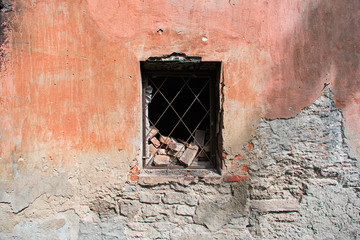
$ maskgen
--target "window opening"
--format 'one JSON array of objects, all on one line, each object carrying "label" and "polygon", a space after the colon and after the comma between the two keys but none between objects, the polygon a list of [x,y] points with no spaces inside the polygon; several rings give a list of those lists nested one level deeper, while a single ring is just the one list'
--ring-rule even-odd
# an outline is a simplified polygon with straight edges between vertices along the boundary
[{"label": "window opening", "polygon": [[218,168],[217,145],[217,118],[219,106],[218,101],[219,96],[218,85],[221,62],[204,62],[198,57],[188,57],[184,54],[173,53],[173,54],[157,58],[151,58],[140,63],[142,76],[143,102],[143,168]]}]

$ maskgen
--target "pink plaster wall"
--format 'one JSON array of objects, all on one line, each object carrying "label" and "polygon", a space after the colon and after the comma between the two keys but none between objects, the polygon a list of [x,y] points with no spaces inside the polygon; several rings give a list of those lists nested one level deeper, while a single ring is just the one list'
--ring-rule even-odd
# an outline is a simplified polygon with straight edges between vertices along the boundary
[{"label": "pink plaster wall", "polygon": [[8,37],[9,43],[2,46],[5,55],[1,68],[0,150],[1,160],[0,172],[3,178],[12,178],[14,161],[22,156],[33,160],[26,166],[35,165],[41,156],[52,157],[55,165],[73,166],[75,159],[69,156],[82,153],[104,153],[115,150],[126,151],[128,158],[136,158],[141,142],[141,114],[139,61],[152,56],[181,52],[208,60],[223,61],[224,99],[224,150],[236,154],[249,139],[260,118],[285,118],[294,116],[304,107],[310,104],[320,95],[324,82],[329,82],[334,94],[337,107],[341,108],[346,120],[346,132],[355,150],[360,150],[360,66],[360,0],[340,1],[287,1],[203,0],[195,1],[135,0],[131,1],[99,0],[57,0],[27,1],[17,0],[14,5]]}]

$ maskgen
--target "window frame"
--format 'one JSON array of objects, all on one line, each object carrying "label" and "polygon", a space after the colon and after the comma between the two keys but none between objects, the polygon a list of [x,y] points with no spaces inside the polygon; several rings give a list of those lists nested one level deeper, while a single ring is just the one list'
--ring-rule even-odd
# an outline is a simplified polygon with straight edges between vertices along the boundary
[{"label": "window frame", "polygon": [[[173,58],[169,60],[163,57],[159,60],[158,58],[150,58],[145,61],[140,61],[141,79],[142,116],[142,153],[141,164],[143,169],[150,170],[165,170],[175,172],[185,170],[217,170],[220,174],[221,160],[219,153],[220,127],[220,83],[221,61],[201,61],[200,57],[194,57],[191,59],[185,55],[186,59],[184,59],[184,54],[179,57]],[[147,135],[148,119],[148,109],[149,103],[146,102],[146,87],[149,81],[149,78],[155,76],[167,76],[184,77],[191,76],[192,78],[201,77],[209,78],[209,108],[211,105],[210,118],[210,124],[209,122],[211,140],[210,145],[210,160],[212,163],[212,167],[190,166],[186,167],[180,166],[167,166],[163,167],[159,166],[146,166],[146,161],[148,158],[148,139]],[[173,57],[174,54],[165,57]]]}]

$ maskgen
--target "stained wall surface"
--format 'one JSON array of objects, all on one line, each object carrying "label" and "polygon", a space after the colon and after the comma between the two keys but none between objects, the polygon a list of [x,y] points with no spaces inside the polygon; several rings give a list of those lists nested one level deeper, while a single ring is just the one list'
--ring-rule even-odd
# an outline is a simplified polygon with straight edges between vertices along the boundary
[{"label": "stained wall surface", "polygon": [[[184,239],[184,233],[204,231],[204,240],[212,232],[218,232],[221,227],[230,225],[228,234],[242,237],[282,236],[270,229],[278,229],[273,223],[281,218],[296,222],[299,216],[317,216],[304,210],[305,203],[314,206],[321,202],[325,195],[309,198],[321,187],[325,193],[341,194],[347,192],[351,203],[347,209],[338,209],[334,216],[343,213],[345,220],[359,215],[358,191],[359,187],[360,125],[360,2],[356,0],[344,1],[270,1],[222,0],[180,1],[144,0],[124,1],[102,0],[15,0],[1,0],[0,53],[0,204],[3,220],[10,219],[0,230],[3,236],[20,237],[30,232],[37,238],[75,239],[90,236],[99,229],[107,229],[116,238],[136,237],[142,231],[138,237]],[[139,62],[153,56],[161,56],[179,51],[190,56],[200,56],[205,61],[222,61],[222,68],[220,89],[222,94],[222,175],[229,174],[228,181],[205,182],[207,192],[200,191],[195,180],[177,179],[137,179],[141,169],[141,80]],[[272,163],[284,169],[283,158],[302,171],[288,173],[299,176],[284,181],[271,192],[264,176],[274,179],[281,170],[272,168]],[[265,216],[267,201],[252,204],[253,200],[285,199],[290,202],[290,210],[281,210],[281,216]],[[173,191],[194,193],[194,200],[164,200]],[[209,223],[202,212],[215,207],[219,213],[215,223]],[[344,237],[359,237],[359,223],[352,222]],[[146,205],[159,203],[168,205],[165,209],[146,215]],[[169,216],[161,226],[152,225],[148,217]],[[297,229],[307,229],[309,220],[305,218],[302,225],[292,227],[295,238]],[[307,186],[316,177],[330,180]],[[320,108],[313,112],[301,110],[313,104]],[[314,126],[304,132],[300,123]],[[239,216],[228,215],[238,206]],[[277,140],[293,142],[289,148]],[[340,221],[326,225],[335,232],[334,227]],[[305,231],[309,238],[314,237],[314,231]],[[131,192],[145,190],[142,196]],[[327,122],[318,118],[332,117]],[[282,125],[287,126],[285,132],[280,129]],[[158,188],[153,186],[155,182],[161,183]],[[319,162],[306,165],[310,160]],[[280,154],[289,152],[287,158]],[[234,234],[237,225],[241,229]],[[307,112],[302,119],[301,111]],[[271,155],[279,151],[279,156]],[[52,230],[44,231],[45,226]],[[324,83],[330,84],[324,89]]]}]

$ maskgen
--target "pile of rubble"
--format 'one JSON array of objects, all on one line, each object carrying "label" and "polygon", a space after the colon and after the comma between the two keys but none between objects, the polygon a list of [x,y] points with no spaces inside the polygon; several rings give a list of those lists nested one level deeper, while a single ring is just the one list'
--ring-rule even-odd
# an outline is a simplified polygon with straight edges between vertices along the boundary
[{"label": "pile of rubble", "polygon": [[165,167],[163,166],[182,165],[189,166],[199,161],[210,161],[210,150],[209,145],[205,146],[205,130],[196,130],[195,134],[194,139],[190,144],[180,139],[176,139],[172,137],[169,137],[161,135],[158,129],[153,126],[150,126],[148,134],[148,146],[150,157],[150,162],[152,166]]}]

